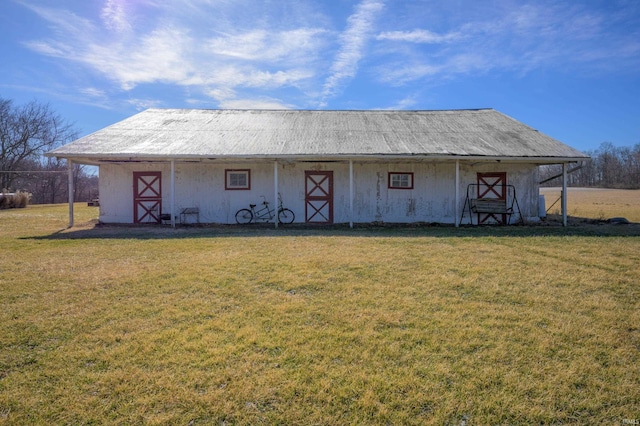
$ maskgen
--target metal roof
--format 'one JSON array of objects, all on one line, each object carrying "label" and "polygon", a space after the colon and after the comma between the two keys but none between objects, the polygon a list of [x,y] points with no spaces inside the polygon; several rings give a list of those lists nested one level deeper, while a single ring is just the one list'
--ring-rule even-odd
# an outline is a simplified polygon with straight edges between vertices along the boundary
[{"label": "metal roof", "polygon": [[367,158],[376,159],[416,157],[442,159],[452,158],[529,160],[542,163],[583,160],[588,156],[493,109],[424,111],[402,111],[247,110],[154,109],[149,109],[47,153],[47,155],[79,161],[118,161],[172,159],[314,159]]}]

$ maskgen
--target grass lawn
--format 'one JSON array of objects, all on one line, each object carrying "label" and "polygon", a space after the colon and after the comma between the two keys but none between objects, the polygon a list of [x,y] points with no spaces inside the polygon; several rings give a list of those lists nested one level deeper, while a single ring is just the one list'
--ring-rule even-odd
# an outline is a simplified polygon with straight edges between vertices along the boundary
[{"label": "grass lawn", "polygon": [[448,227],[326,229],[238,227],[189,228],[94,226],[97,209],[76,204],[76,227],[66,230],[67,206],[37,206],[0,212],[0,424],[252,424],[471,424],[637,424],[640,412],[640,225],[539,226],[454,228]]}]

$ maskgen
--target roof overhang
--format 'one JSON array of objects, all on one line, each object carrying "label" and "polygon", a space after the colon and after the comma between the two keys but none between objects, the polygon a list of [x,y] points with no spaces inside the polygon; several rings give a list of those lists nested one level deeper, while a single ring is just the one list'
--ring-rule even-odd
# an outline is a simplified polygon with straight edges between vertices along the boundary
[{"label": "roof overhang", "polygon": [[128,155],[124,154],[114,155],[67,155],[63,153],[47,153],[46,156],[66,159],[81,164],[96,165],[114,163],[159,162],[210,163],[254,162],[272,162],[276,161],[291,162],[346,162],[350,161],[379,163],[384,162],[452,162],[456,161],[482,163],[502,162],[507,163],[524,163],[540,165],[570,163],[588,160],[591,157],[546,157],[542,156],[532,157],[480,156],[442,155],[396,155],[392,154],[366,155],[359,154],[321,155],[266,155],[224,156],[208,157],[185,155],[168,156],[164,155]]}]

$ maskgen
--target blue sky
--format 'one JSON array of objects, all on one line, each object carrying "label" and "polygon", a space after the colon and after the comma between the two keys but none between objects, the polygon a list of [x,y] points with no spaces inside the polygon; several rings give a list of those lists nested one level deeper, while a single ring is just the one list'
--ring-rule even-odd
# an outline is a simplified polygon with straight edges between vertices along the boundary
[{"label": "blue sky", "polygon": [[580,150],[594,150],[605,140],[621,147],[640,143],[640,2],[636,0],[482,0],[93,0],[1,0],[0,5],[0,96],[21,104],[35,99],[47,103],[75,126],[83,136],[150,107],[185,108],[388,109],[416,110],[494,108]]}]

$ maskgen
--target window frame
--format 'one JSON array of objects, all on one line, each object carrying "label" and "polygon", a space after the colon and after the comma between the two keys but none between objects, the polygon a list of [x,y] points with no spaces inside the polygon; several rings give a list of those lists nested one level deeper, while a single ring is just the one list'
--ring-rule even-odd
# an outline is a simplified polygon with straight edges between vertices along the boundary
[{"label": "window frame", "polygon": [[[225,190],[251,190],[251,169],[225,169]],[[232,185],[231,180],[231,174],[245,174],[246,178],[246,185]]]},{"label": "window frame", "polygon": [[[414,189],[414,172],[388,172],[388,189],[393,189],[410,190]],[[393,184],[393,180],[395,176],[409,176],[409,186],[399,186]]]}]

